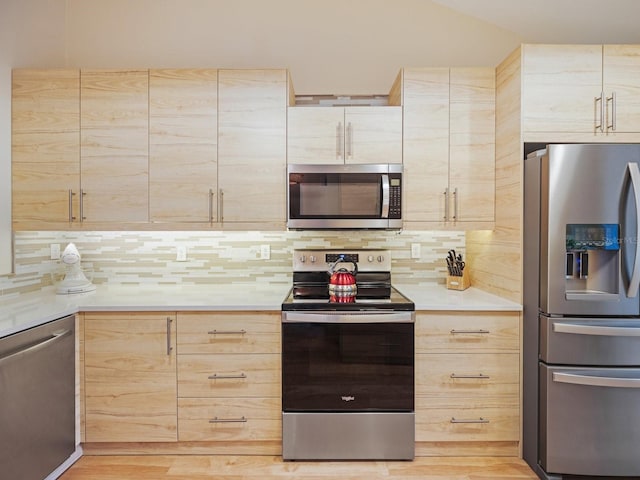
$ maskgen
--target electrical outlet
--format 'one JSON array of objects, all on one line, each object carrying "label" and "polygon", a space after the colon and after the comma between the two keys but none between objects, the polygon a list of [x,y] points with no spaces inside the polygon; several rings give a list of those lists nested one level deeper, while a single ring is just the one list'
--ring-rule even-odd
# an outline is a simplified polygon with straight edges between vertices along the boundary
[{"label": "electrical outlet", "polygon": [[60,249],[60,244],[50,244],[50,259],[52,260],[56,260],[60,259],[61,254]]},{"label": "electrical outlet", "polygon": [[411,246],[411,258],[414,259],[419,259],[421,256],[421,245],[418,243],[412,243]]},{"label": "electrical outlet", "polygon": [[176,261],[187,261],[187,247],[185,246],[177,246],[176,249]]},{"label": "electrical outlet", "polygon": [[264,259],[266,260],[270,259],[270,245],[266,244],[260,246],[260,259]]}]

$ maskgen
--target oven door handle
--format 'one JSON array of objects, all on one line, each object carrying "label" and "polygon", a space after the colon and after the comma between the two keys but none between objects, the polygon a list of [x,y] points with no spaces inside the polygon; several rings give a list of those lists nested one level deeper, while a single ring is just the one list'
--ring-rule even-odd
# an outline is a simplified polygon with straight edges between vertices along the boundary
[{"label": "oven door handle", "polygon": [[284,312],[282,318],[282,323],[415,323],[415,316],[414,312],[406,311],[407,312],[376,313],[356,311],[354,312],[324,312],[320,313],[300,312]]},{"label": "oven door handle", "polygon": [[552,376],[553,382],[589,386],[608,387],[631,388],[640,388],[640,378],[603,377],[590,375],[582,375],[567,373],[553,372]]},{"label": "oven door handle", "polygon": [[636,326],[627,326],[623,327],[615,326],[590,325],[555,322],[553,324],[553,331],[557,333],[577,334],[586,335],[614,336],[619,337],[633,337],[640,336],[640,327]]}]

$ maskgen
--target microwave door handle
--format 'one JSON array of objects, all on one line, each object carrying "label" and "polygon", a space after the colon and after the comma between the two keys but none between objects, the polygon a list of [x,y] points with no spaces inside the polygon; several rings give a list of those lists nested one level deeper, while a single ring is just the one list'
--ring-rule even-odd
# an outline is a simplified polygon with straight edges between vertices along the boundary
[{"label": "microwave door handle", "polygon": [[[640,227],[640,170],[637,163],[631,162],[628,165],[631,181],[634,193],[635,206],[636,212],[636,237],[638,236]],[[635,241],[635,250],[634,265],[632,274],[627,293],[627,297],[632,298],[637,296],[640,283],[640,241]]]},{"label": "microwave door handle", "polygon": [[381,218],[389,218],[390,194],[389,174],[382,174],[382,205]]}]

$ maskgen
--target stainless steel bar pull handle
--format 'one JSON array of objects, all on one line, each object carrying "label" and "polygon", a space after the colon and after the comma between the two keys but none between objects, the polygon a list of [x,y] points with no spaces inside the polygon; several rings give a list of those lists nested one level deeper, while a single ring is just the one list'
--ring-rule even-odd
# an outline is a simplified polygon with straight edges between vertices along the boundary
[{"label": "stainless steel bar pull handle", "polygon": [[444,221],[448,221],[449,219],[449,188],[447,187],[444,192]]},{"label": "stainless steel bar pull handle", "polygon": [[[633,188],[636,213],[636,228],[640,230],[640,170],[637,163],[630,162],[628,165],[631,181]],[[630,281],[627,293],[627,297],[632,298],[637,296],[640,283],[640,241],[635,241],[635,251],[634,264]],[[636,235],[637,237],[640,231],[636,231]]]},{"label": "stainless steel bar pull handle", "polygon": [[171,325],[172,321],[171,317],[167,317],[166,321],[167,337],[167,355],[170,355],[173,348],[172,346],[171,337]]},{"label": "stainless steel bar pull handle", "polygon": [[85,220],[86,218],[84,215],[84,197],[87,193],[82,189],[80,189],[79,205],[80,215],[80,220],[81,222]]},{"label": "stainless steel bar pull handle", "polygon": [[467,330],[463,329],[454,329],[450,330],[451,335],[462,334],[468,335],[471,334],[473,335],[478,334],[489,334],[490,332],[489,330],[479,329],[471,329]]},{"label": "stainless steel bar pull handle", "polygon": [[615,132],[616,128],[616,93],[613,91],[611,97],[606,97],[606,105],[607,117],[609,113],[609,102],[611,102],[611,117],[609,123],[609,118],[607,118],[606,126],[607,131],[610,129]]},{"label": "stainless steel bar pull handle", "polygon": [[454,190],[453,196],[454,198],[454,211],[453,220],[456,221],[458,217],[458,189],[457,186]]},{"label": "stainless steel bar pull handle", "polygon": [[[600,96],[594,98],[595,119],[595,131],[599,130],[604,133],[605,123],[605,106],[604,102],[605,98],[604,92],[602,91]],[[599,109],[598,107],[598,103],[600,103]],[[599,114],[599,120],[598,117],[598,112]]]},{"label": "stainless steel bar pull handle", "polygon": [[490,423],[490,420],[480,417],[477,419],[457,419],[453,416],[450,421],[450,423],[455,424],[460,424],[464,423],[469,424],[483,424]]},{"label": "stainless steel bar pull handle", "polygon": [[453,373],[449,375],[451,379],[490,379],[491,377],[487,375],[481,374],[483,373],[477,374],[461,374],[463,375]]},{"label": "stainless steel bar pull handle", "polygon": [[246,379],[247,375],[245,373],[241,373],[239,374],[227,374],[229,375],[213,374],[207,377],[211,380],[226,379]]},{"label": "stainless steel bar pull handle", "polygon": [[240,330],[226,331],[218,330],[214,330],[208,331],[208,334],[213,335],[243,335],[247,333],[246,330],[242,329]]},{"label": "stainless steel bar pull handle", "polygon": [[224,218],[223,204],[224,198],[224,191],[221,189],[219,189],[218,202],[218,211],[219,209],[218,216],[218,220],[219,222],[223,222]]},{"label": "stainless steel bar pull handle", "polygon": [[347,125],[346,130],[346,139],[345,143],[346,153],[346,159],[351,159],[353,156],[353,128],[351,123],[350,121]]},{"label": "stainless steel bar pull handle", "polygon": [[589,386],[623,388],[640,388],[640,378],[610,377],[604,377],[589,375],[583,375],[559,372],[554,372],[552,375],[553,382]]},{"label": "stainless steel bar pull handle", "polygon": [[336,159],[340,160],[343,159],[343,151],[344,147],[343,134],[343,127],[341,122],[338,122],[336,129]]},{"label": "stainless steel bar pull handle", "polygon": [[208,194],[208,202],[209,200],[208,207],[209,223],[213,223],[213,200],[214,196],[213,189],[210,188]]},{"label": "stainless steel bar pull handle", "polygon": [[209,420],[209,423],[245,423],[247,422],[247,418],[243,416],[239,418],[225,418],[213,417],[215,418]]},{"label": "stainless steel bar pull handle", "polygon": [[76,218],[73,214],[73,197],[75,194],[70,188],[68,191],[68,203],[69,221],[70,223],[74,221]]}]

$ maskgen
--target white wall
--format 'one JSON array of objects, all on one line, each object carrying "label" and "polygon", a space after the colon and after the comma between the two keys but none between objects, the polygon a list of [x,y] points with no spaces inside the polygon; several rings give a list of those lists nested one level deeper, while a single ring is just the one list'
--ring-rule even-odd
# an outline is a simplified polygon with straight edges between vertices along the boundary
[{"label": "white wall", "polygon": [[11,227],[11,69],[17,67],[39,66],[44,67],[65,65],[65,0],[1,0],[0,5],[0,275],[10,273],[12,268]]},{"label": "white wall", "polygon": [[68,0],[68,66],[93,67],[285,67],[290,69],[296,94],[387,94],[401,66],[495,66],[522,41],[516,34],[460,14],[427,0]]}]

